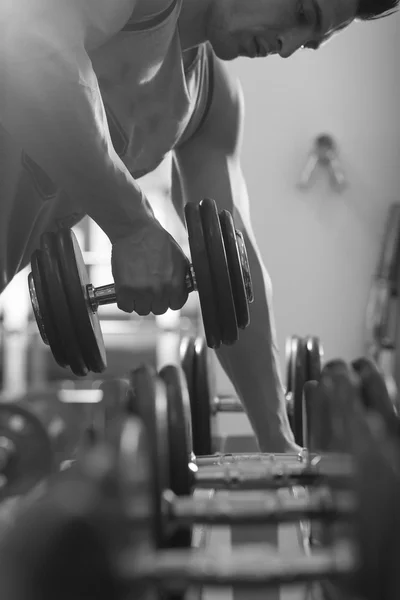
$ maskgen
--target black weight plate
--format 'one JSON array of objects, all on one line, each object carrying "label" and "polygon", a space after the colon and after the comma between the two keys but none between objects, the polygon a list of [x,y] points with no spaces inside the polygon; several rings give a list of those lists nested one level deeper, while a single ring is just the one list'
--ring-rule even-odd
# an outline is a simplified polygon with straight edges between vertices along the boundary
[{"label": "black weight plate", "polygon": [[293,379],[292,358],[296,352],[297,345],[300,338],[294,335],[286,339],[285,355],[286,363],[286,397],[288,417],[293,432],[294,430],[294,426],[293,422],[294,418],[293,401],[293,387],[294,383]]},{"label": "black weight plate", "polygon": [[[169,471],[170,489],[178,496],[189,496],[192,492],[192,487],[194,480],[192,472],[189,468],[189,463],[191,459],[191,422],[189,396],[183,371],[178,366],[166,366],[160,372],[160,376],[166,385],[168,404]],[[192,538],[192,528],[188,526],[181,526],[174,529],[168,544],[169,547],[190,547]]]},{"label": "black weight plate", "polygon": [[64,368],[68,366],[68,361],[55,324],[52,310],[42,273],[41,256],[41,251],[37,250],[32,254],[31,261],[32,277],[30,278],[29,285],[32,305],[35,318],[43,339],[42,327],[44,328],[44,332],[54,358],[60,367]]},{"label": "black weight plate", "polygon": [[170,489],[169,468],[168,409],[167,393],[164,382],[159,378],[153,368],[144,365],[131,372],[131,382],[132,388],[129,395],[128,406],[128,411],[141,419],[146,431],[148,441],[150,445],[150,455],[152,474],[152,492],[154,512],[154,538],[159,549],[168,546],[168,521],[164,513],[162,500],[164,491]]},{"label": "black weight plate", "polygon": [[286,339],[285,355],[286,363],[286,392],[287,394],[293,391],[293,385],[292,374],[293,376],[292,367],[292,355],[295,351],[299,338],[300,337],[294,335]]},{"label": "black weight plate", "polygon": [[182,338],[180,346],[180,363],[186,378],[187,387],[189,394],[190,403],[192,402],[191,400],[194,394],[195,378],[195,338],[188,336]]},{"label": "black weight plate", "polygon": [[353,368],[359,376],[361,383],[361,398],[364,405],[367,409],[372,410],[379,414],[383,419],[389,431],[397,435],[400,430],[399,420],[396,409],[390,397],[384,378],[375,363],[366,358],[360,358],[352,363]]},{"label": "black weight plate", "polygon": [[235,306],[232,289],[228,265],[216,202],[207,198],[200,201],[200,213],[202,221],[204,238],[207,250],[214,291],[214,295],[217,302],[217,310],[221,331],[221,342],[230,346],[238,340],[238,331]]},{"label": "black weight plate", "polygon": [[290,364],[291,371],[290,380],[291,391],[293,400],[293,431],[296,443],[303,447],[303,426],[304,418],[303,391],[304,385],[307,379],[307,354],[305,341],[301,338],[292,337],[292,342]]},{"label": "black weight plate", "polygon": [[1,403],[0,405],[0,436],[10,441],[14,448],[9,461],[1,472],[7,479],[6,485],[0,489],[0,499],[26,494],[43,479],[52,473],[53,461],[51,442],[44,427],[38,418],[30,411],[14,403]]},{"label": "black weight plate", "polygon": [[199,296],[204,328],[208,346],[215,349],[220,347],[221,343],[221,330],[219,319],[217,304],[206,246],[204,237],[199,205],[192,203],[188,203],[185,207],[185,215],[192,262],[196,280],[196,285]]},{"label": "black weight plate", "polygon": [[179,367],[170,365],[163,368],[160,372],[160,376],[166,385],[168,404],[168,431],[170,472],[169,470],[170,488],[176,495],[183,496],[191,495],[192,489],[192,479],[189,473],[188,465],[191,459],[191,430],[189,397],[184,374]]},{"label": "black weight plate", "polygon": [[209,455],[213,453],[212,432],[212,405],[214,398],[211,385],[209,371],[209,357],[207,347],[203,338],[199,337],[195,343],[195,362],[194,393],[191,399],[192,426],[193,434],[193,447],[195,456]]},{"label": "black weight plate", "polygon": [[57,233],[57,248],[60,271],[72,320],[74,325],[75,333],[86,364],[90,371],[100,373],[104,371],[107,365],[105,347],[100,325],[98,313],[93,311],[90,305],[88,294],[88,288],[90,284],[89,275],[76,237],[72,230],[64,228]]},{"label": "black weight plate", "polygon": [[319,337],[310,336],[306,338],[307,358],[307,381],[319,381],[321,375],[323,352]]},{"label": "black weight plate", "polygon": [[344,360],[332,360],[324,365],[321,374],[320,382],[325,398],[325,444],[324,451],[343,452],[351,452],[352,448],[352,435],[351,424],[355,407],[359,415],[362,415],[360,380],[358,376]]},{"label": "black weight plate", "polygon": [[220,224],[224,242],[225,249],[232,289],[233,296],[235,307],[237,324],[239,328],[244,329],[250,324],[250,315],[245,284],[235,228],[233,218],[229,211],[224,210],[219,213]]},{"label": "black weight plate", "polygon": [[59,336],[62,341],[68,361],[70,367],[73,373],[78,376],[85,376],[88,372],[88,368],[84,361],[78,341],[76,336],[71,317],[59,268],[57,257],[56,235],[51,232],[47,232],[41,235],[41,265],[43,268],[43,279],[45,283],[48,294],[51,299],[51,307],[52,313],[57,315],[55,323]]}]

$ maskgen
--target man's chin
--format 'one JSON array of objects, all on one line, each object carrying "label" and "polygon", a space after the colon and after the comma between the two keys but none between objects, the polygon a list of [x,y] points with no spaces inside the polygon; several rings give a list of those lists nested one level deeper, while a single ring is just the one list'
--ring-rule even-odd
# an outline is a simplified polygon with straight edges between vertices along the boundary
[{"label": "man's chin", "polygon": [[220,60],[227,61],[232,61],[240,56],[238,48],[234,48],[211,43],[213,50],[215,54]]}]

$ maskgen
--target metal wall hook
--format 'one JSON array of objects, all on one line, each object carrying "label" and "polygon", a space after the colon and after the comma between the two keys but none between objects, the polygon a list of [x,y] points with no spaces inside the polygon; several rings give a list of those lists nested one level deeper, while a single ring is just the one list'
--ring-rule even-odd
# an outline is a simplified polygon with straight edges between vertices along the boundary
[{"label": "metal wall hook", "polygon": [[328,134],[321,134],[315,139],[307,160],[306,164],[301,174],[298,187],[303,190],[310,189],[314,179],[318,167],[322,167],[327,171],[330,183],[333,189],[337,192],[342,192],[347,184],[343,169],[339,159],[337,145],[332,136]]}]

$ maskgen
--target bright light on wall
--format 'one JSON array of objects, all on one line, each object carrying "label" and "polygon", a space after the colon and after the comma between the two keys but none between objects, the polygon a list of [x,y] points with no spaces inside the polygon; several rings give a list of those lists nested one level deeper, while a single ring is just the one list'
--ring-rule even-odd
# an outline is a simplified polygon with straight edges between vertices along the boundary
[{"label": "bright light on wall", "polygon": [[6,331],[17,331],[25,329],[27,324],[31,308],[27,280],[29,269],[27,268],[17,274],[0,297],[0,307],[4,316],[4,327]]}]

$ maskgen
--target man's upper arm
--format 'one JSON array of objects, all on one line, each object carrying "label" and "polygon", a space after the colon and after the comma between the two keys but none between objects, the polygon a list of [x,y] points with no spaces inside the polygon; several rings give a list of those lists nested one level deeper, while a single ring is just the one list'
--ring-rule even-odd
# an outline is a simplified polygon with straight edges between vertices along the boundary
[{"label": "man's upper arm", "polygon": [[197,133],[192,140],[194,144],[201,143],[223,150],[227,155],[232,156],[239,153],[241,145],[244,116],[244,103],[242,89],[237,78],[233,77],[226,66],[223,62],[214,57],[214,81],[212,93],[213,94],[211,106],[206,119],[201,128]]},{"label": "man's upper arm", "polygon": [[74,44],[83,43],[88,50],[102,44],[120,30],[129,19],[138,0],[6,0],[0,3],[0,32],[3,43],[9,42],[8,48],[10,52],[10,45],[30,34],[39,36],[52,41],[55,36],[59,36],[59,43]]},{"label": "man's upper arm", "polygon": [[232,77],[223,63],[216,61],[215,70],[213,99],[208,115],[200,130],[179,148],[175,152],[180,176],[184,202],[197,202],[208,196],[214,198],[221,209],[225,208],[231,211],[238,207],[245,214],[248,210],[248,198],[240,163],[240,155],[244,117],[244,106],[242,90],[239,82]]}]

